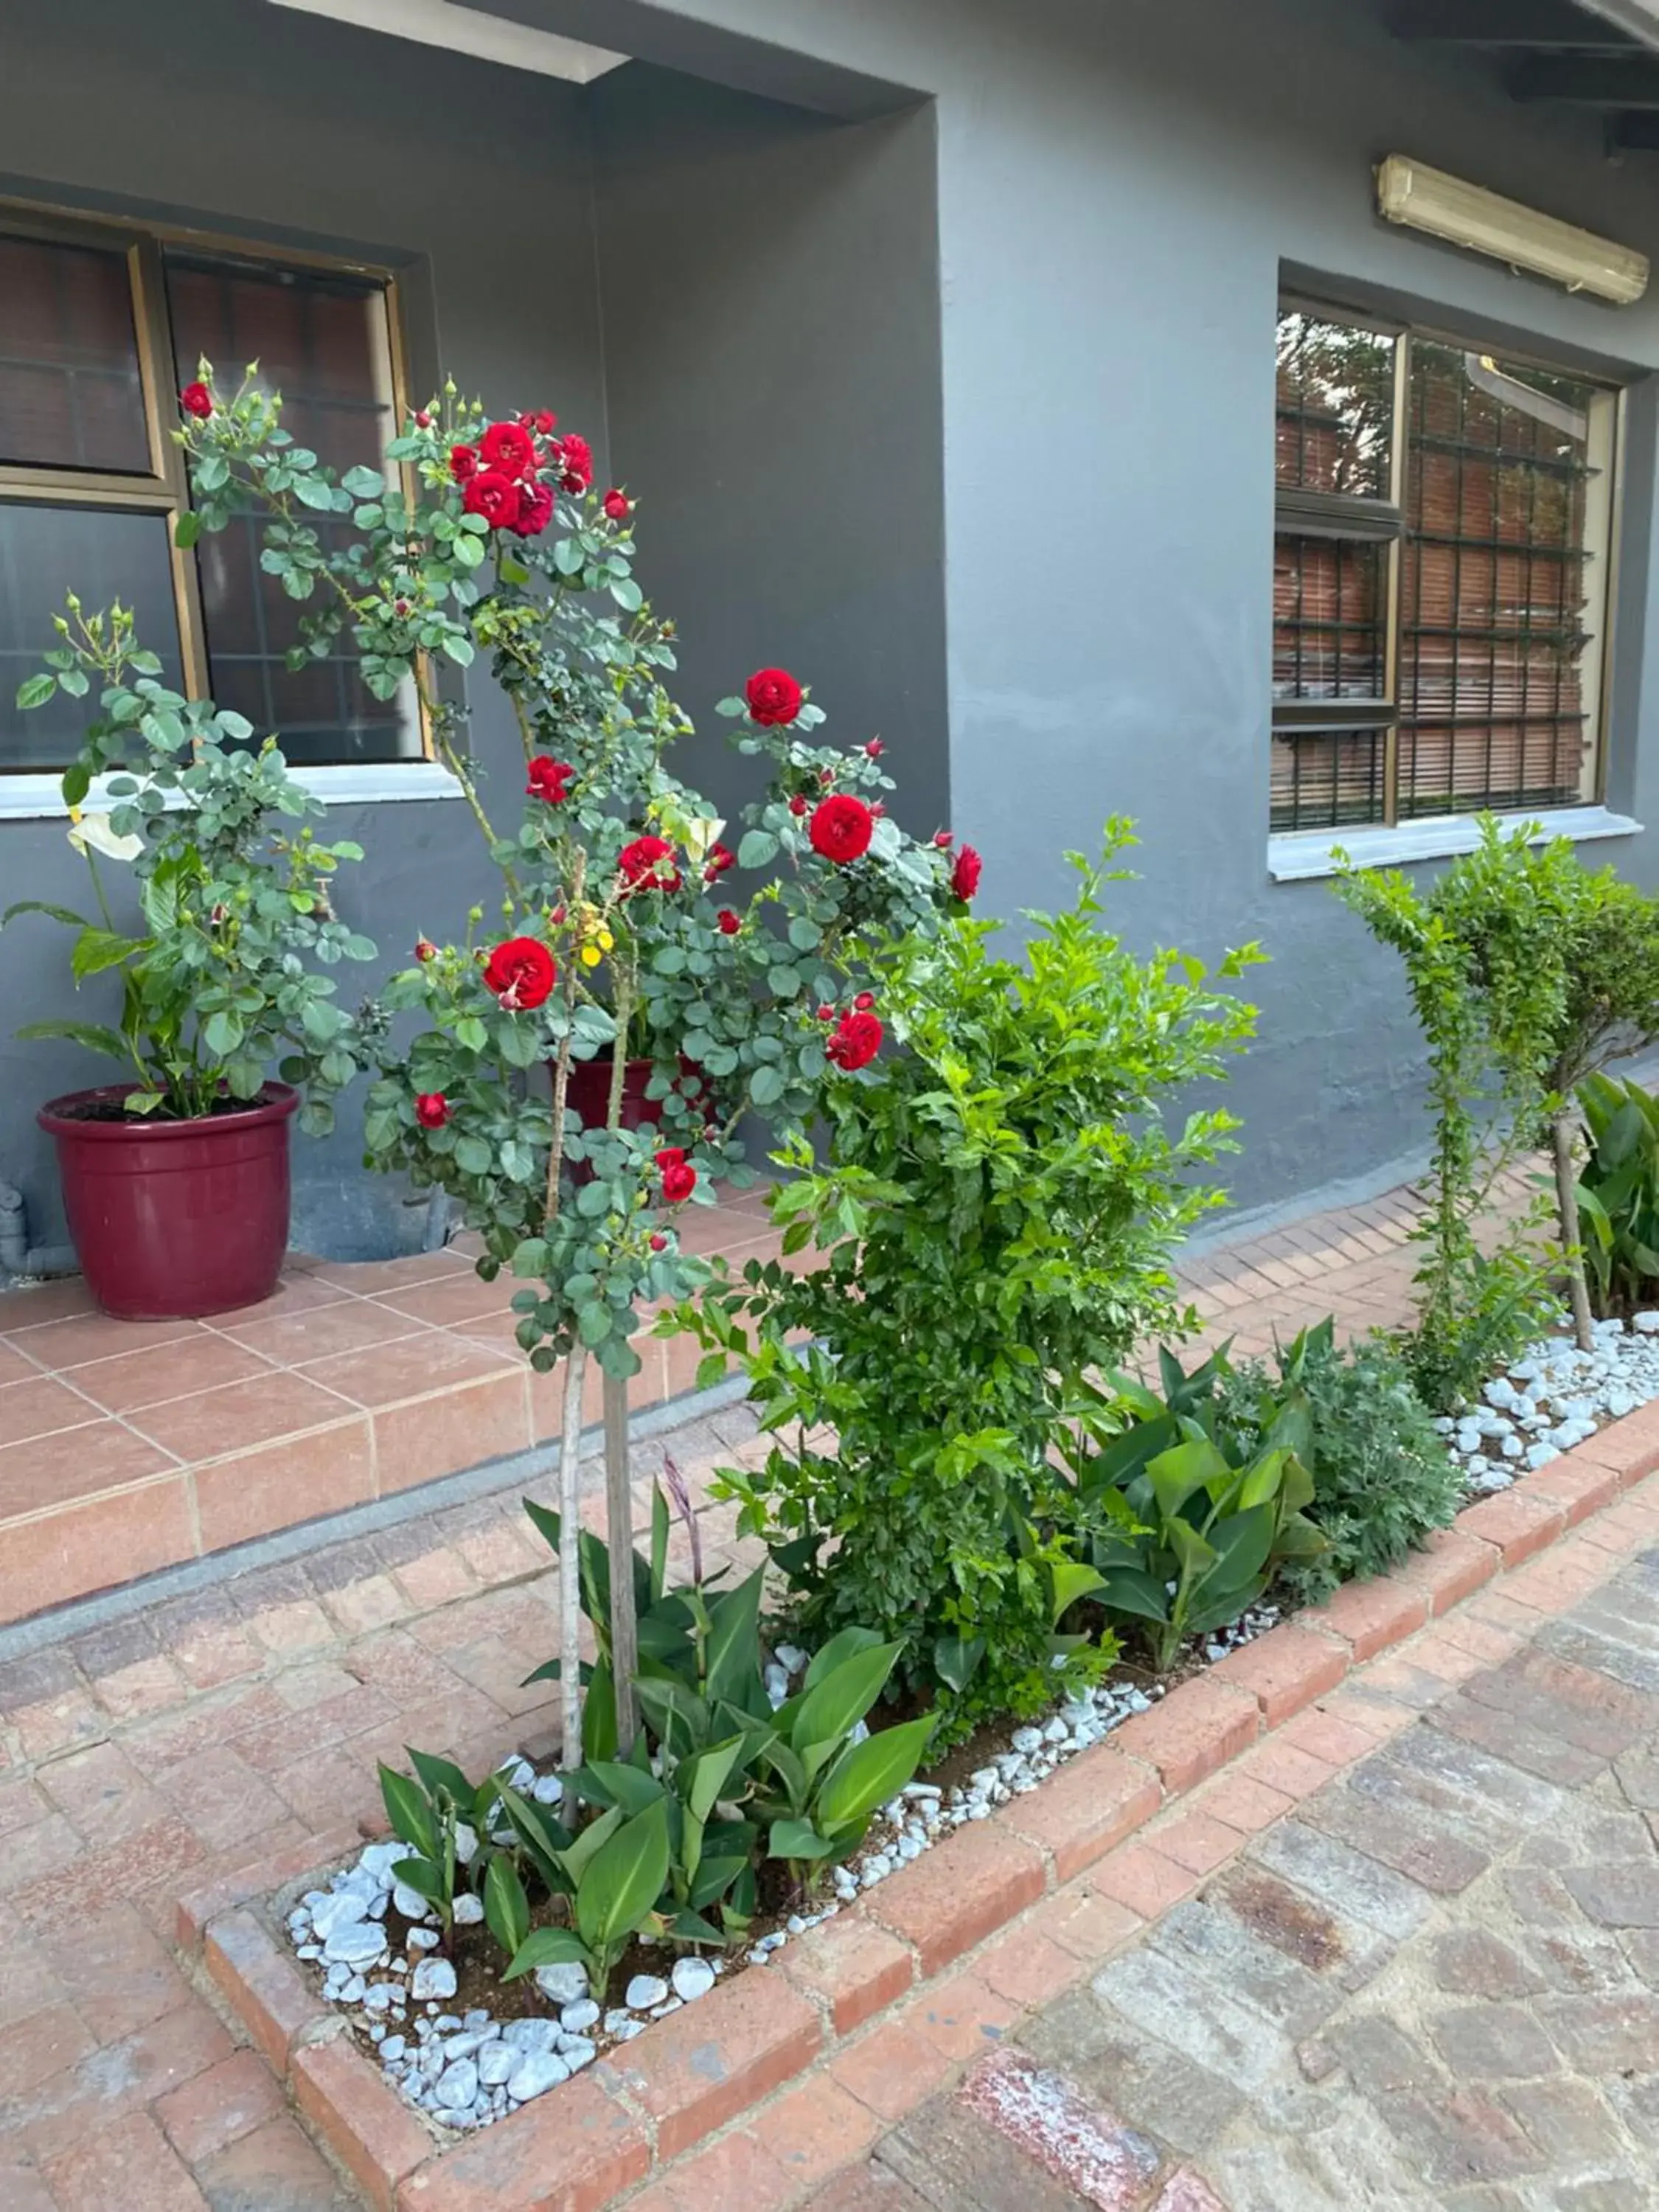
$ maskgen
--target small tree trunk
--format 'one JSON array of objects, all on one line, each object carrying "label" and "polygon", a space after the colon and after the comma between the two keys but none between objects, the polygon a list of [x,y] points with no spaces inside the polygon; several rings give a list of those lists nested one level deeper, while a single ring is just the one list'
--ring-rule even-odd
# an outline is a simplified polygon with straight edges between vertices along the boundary
[{"label": "small tree trunk", "polygon": [[586,1346],[577,1340],[568,1355],[559,1465],[559,1509],[562,1532],[560,1548],[562,1764],[568,1773],[583,1763],[580,1672],[581,1619],[580,1572],[580,1477],[582,1397],[586,1354]]},{"label": "small tree trunk", "polygon": [[1591,1312],[1578,1231],[1576,1167],[1573,1154],[1574,1134],[1570,1111],[1564,1109],[1552,1121],[1553,1165],[1563,1253],[1567,1270],[1575,1338],[1579,1349],[1588,1352],[1594,1348]]},{"label": "small tree trunk", "polygon": [[630,1465],[627,1380],[607,1372],[604,1377],[604,1416],[612,1656],[618,1757],[626,1759],[638,1730],[638,1713],[634,1683],[638,1667],[638,1634],[633,1573]]}]

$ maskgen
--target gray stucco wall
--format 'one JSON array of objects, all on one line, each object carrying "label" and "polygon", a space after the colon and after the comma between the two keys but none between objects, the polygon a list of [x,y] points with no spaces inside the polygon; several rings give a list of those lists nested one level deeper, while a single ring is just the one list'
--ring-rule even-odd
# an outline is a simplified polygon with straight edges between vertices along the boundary
[{"label": "gray stucco wall", "polygon": [[[1371,212],[1371,163],[1399,149],[1659,254],[1659,159],[1607,165],[1593,115],[1512,105],[1486,58],[1452,58],[1393,42],[1376,0],[1047,0],[1016,10],[1000,0],[491,0],[504,13],[718,76],[734,68],[843,112],[867,112],[875,80],[935,95],[939,132],[951,795],[957,824],[986,852],[985,906],[1006,913],[1064,894],[1058,855],[1115,810],[1139,817],[1145,878],[1120,908],[1138,941],[1178,941],[1202,952],[1257,936],[1274,957],[1256,979],[1262,1037],[1232,1088],[1249,1125],[1231,1181],[1247,1206],[1378,1171],[1420,1142],[1419,1050],[1398,974],[1320,884],[1273,886],[1267,878],[1273,317],[1281,266],[1317,272],[1349,294],[1391,295],[1440,325],[1643,377],[1659,363],[1659,290],[1636,309],[1616,311],[1382,225]],[[1659,709],[1643,656],[1655,613],[1651,395],[1633,391],[1610,776],[1613,798],[1659,821]],[[1659,878],[1654,834],[1595,850],[1647,883]]]}]

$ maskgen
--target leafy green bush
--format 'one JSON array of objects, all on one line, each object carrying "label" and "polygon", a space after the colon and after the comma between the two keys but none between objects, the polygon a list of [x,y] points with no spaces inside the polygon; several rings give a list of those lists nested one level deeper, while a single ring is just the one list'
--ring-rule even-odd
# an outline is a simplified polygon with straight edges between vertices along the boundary
[{"label": "leafy green bush", "polygon": [[1080,890],[1069,911],[1033,916],[1023,960],[992,957],[989,926],[957,919],[933,945],[901,947],[877,970],[878,1005],[900,1050],[830,1085],[823,1162],[799,1142],[779,1156],[797,1171],[772,1202],[791,1256],[814,1242],[823,1257],[806,1272],[755,1264],[665,1318],[712,1347],[703,1381],[738,1357],[768,1430],[834,1428],[836,1449],[775,1448],[758,1474],[724,1474],[744,1531],[762,1533],[791,1583],[806,1637],[821,1641],[856,1623],[904,1646],[898,1679],[945,1706],[936,1744],[963,1735],[981,1716],[1040,1711],[1060,1689],[1097,1676],[1115,1645],[1061,1629],[1066,1613],[1094,1581],[1053,1520],[1070,1489],[1048,1457],[1081,1402],[1090,1371],[1121,1360],[1137,1337],[1178,1321],[1169,1254],[1185,1229],[1223,1197],[1195,1173],[1231,1146],[1231,1115],[1185,1109],[1188,1086],[1218,1076],[1251,1035],[1255,1012],[1219,988],[1259,956],[1253,947],[1225,957],[1213,979],[1195,959],[1169,951],[1139,958],[1103,926],[1101,890],[1131,830],[1114,821],[1101,865],[1073,856]]},{"label": "leafy green bush", "polygon": [[1256,1433],[1230,1428],[1214,1389],[1223,1363],[1213,1358],[1189,1377],[1166,1348],[1159,1358],[1165,1396],[1119,1377],[1117,1410],[1124,1423],[1118,1434],[1078,1468],[1079,1522],[1093,1526],[1092,1559],[1101,1578],[1097,1599],[1109,1613],[1127,1616],[1144,1629],[1156,1669],[1166,1673],[1187,1641],[1237,1620],[1289,1564],[1317,1559],[1326,1539],[1307,1515],[1316,1488],[1306,1464],[1313,1428],[1305,1396],[1295,1385],[1282,1394]]},{"label": "leafy green bush", "polygon": [[1577,1091],[1589,1136],[1589,1153],[1575,1192],[1581,1238],[1595,1309],[1601,1316],[1629,1313],[1659,1295],[1659,1103],[1637,1081],[1619,1082],[1603,1074],[1592,1074]]},{"label": "leafy green bush", "polygon": [[1285,1559],[1278,1580],[1299,1602],[1318,1602],[1345,1581],[1372,1577],[1395,1566],[1432,1530],[1450,1524],[1463,1494],[1463,1479],[1437,1433],[1397,1352],[1378,1338],[1339,1346],[1329,1320],[1300,1334],[1276,1358],[1276,1373],[1254,1363],[1221,1378],[1220,1415],[1243,1449],[1273,1435],[1288,1391],[1295,1392],[1305,1410],[1309,1432],[1304,1455],[1313,1475],[1314,1494],[1305,1510],[1325,1540],[1323,1549]]}]

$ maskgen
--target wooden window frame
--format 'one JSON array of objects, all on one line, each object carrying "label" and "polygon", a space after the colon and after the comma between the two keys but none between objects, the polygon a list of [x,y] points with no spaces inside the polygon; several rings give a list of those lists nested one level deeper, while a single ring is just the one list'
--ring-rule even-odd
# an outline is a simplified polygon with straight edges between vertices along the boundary
[{"label": "wooden window frame", "polygon": [[[1342,543],[1386,543],[1383,689],[1377,701],[1273,701],[1272,737],[1379,731],[1383,734],[1382,813],[1375,823],[1352,824],[1353,831],[1400,828],[1400,699],[1402,549],[1407,535],[1406,507],[1413,343],[1416,340],[1469,350],[1475,341],[1424,322],[1401,323],[1296,292],[1280,294],[1277,316],[1302,313],[1391,338],[1395,349],[1388,497],[1383,501],[1276,486],[1274,536],[1325,537]],[[1606,404],[1591,413],[1588,445],[1593,460],[1584,519],[1584,544],[1599,586],[1584,604],[1585,645],[1583,666],[1585,740],[1577,806],[1603,807],[1606,799],[1613,633],[1624,476],[1625,388],[1610,380],[1504,345],[1504,362],[1576,379],[1601,396]],[[1340,833],[1326,829],[1273,830],[1273,836],[1328,840]]]},{"label": "wooden window frame", "polygon": [[[168,433],[177,418],[175,357],[167,300],[164,252],[169,246],[225,260],[362,278],[374,284],[383,295],[394,431],[410,412],[404,306],[397,270],[388,266],[184,226],[93,218],[36,202],[0,199],[0,234],[121,253],[126,261],[150,465],[148,474],[0,463],[0,505],[24,502],[158,514],[166,518],[185,693],[192,701],[211,697],[205,625],[195,554],[177,545],[173,523],[191,505],[185,454]],[[435,760],[423,682],[416,685],[416,713],[420,752],[376,765],[388,774]],[[0,792],[7,777],[39,776],[40,770],[0,763]],[[406,465],[400,471],[405,497],[412,501],[417,489]]]}]

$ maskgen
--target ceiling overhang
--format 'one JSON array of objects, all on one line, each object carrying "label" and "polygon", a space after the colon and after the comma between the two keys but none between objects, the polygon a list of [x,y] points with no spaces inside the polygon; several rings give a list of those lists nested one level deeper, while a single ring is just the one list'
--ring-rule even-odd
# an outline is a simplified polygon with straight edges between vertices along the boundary
[{"label": "ceiling overhang", "polygon": [[337,21],[404,40],[464,53],[500,64],[585,85],[623,64],[629,57],[451,0],[274,0],[274,4]]},{"label": "ceiling overhang", "polygon": [[1659,0],[1393,0],[1387,18],[1395,37],[1420,47],[1481,52],[1491,55],[1514,98],[1523,103],[1555,103],[1595,113],[1604,118],[1609,152],[1659,149]]}]

